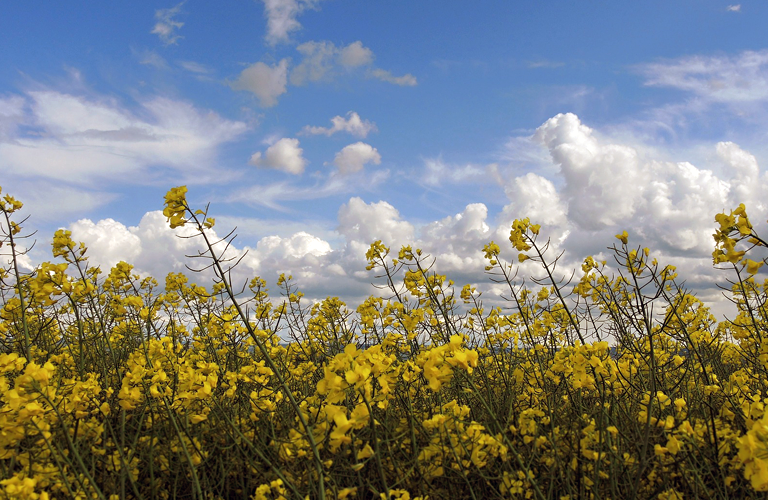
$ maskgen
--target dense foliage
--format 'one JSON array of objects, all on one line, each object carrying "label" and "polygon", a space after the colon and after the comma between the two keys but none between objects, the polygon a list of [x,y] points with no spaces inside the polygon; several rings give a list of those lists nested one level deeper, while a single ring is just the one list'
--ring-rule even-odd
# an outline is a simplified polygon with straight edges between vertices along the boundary
[{"label": "dense foliage", "polygon": [[52,250],[59,263],[44,263],[31,273],[21,273],[18,250],[23,228],[14,219],[23,205],[8,195],[0,202],[6,267],[0,270],[2,301],[0,312],[0,480],[2,498],[255,498],[421,498],[658,499],[760,497],[768,490],[768,361],[766,284],[754,279],[763,262],[748,259],[746,253],[767,245],[755,232],[743,208],[716,217],[714,264],[730,267],[735,278],[729,292],[739,311],[733,321],[717,322],[704,305],[680,286],[673,266],[660,266],[647,249],[631,248],[627,232],[618,235],[612,267],[587,257],[577,282],[558,281],[557,259],[549,260],[548,245],[537,242],[541,228],[525,219],[514,221],[509,238],[521,261],[539,265],[545,280],[529,280],[530,288],[516,277],[517,265],[502,261],[500,247],[491,241],[484,249],[491,279],[506,286],[509,307],[484,308],[477,291],[466,285],[456,298],[452,282],[434,271],[434,261],[417,249],[403,247],[394,259],[382,242],[374,242],[367,254],[369,266],[392,292],[388,300],[372,296],[352,312],[336,297],[307,306],[288,275],[278,279],[282,299],[269,298],[265,280],[254,278],[240,294],[228,279],[232,266],[217,249],[226,246],[211,240],[214,219],[187,204],[185,186],[168,191],[165,212],[172,227],[193,226],[208,252],[204,257],[217,278],[210,288],[192,283],[182,274],[168,274],[162,287],[152,278],[141,278],[123,261],[105,273],[89,264],[85,246],[72,240],[69,231],[56,231]]}]

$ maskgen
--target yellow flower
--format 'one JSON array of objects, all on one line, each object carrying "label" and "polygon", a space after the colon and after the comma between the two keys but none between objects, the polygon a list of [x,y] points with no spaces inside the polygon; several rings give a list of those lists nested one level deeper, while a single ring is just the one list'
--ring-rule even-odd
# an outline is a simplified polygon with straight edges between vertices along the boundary
[{"label": "yellow flower", "polygon": [[743,436],[738,439],[738,453],[737,457],[744,467],[744,477],[749,480],[756,491],[768,491],[768,444],[768,412],[760,420],[755,422],[750,430]]},{"label": "yellow flower", "polygon": [[170,223],[172,229],[177,227],[184,226],[187,221],[184,217],[186,210],[186,198],[187,186],[179,186],[169,190],[165,196],[165,207],[163,211],[163,214]]},{"label": "yellow flower", "polygon": [[340,490],[339,491],[337,495],[337,499],[341,500],[347,498],[347,497],[356,496],[358,487],[348,487]]},{"label": "yellow flower", "polygon": [[357,454],[357,460],[364,460],[374,455],[374,451],[368,443],[366,443],[366,444]]},{"label": "yellow flower", "polygon": [[616,238],[620,240],[623,244],[627,244],[628,240],[628,234],[626,230],[619,234],[615,235]]},{"label": "yellow flower", "polygon": [[196,415],[193,415],[189,417],[189,419],[192,424],[196,424],[206,420],[208,419],[208,415],[204,414],[200,414]]},{"label": "yellow flower", "polygon": [[671,436],[668,440],[666,447],[671,454],[676,455],[680,451],[682,447],[682,443],[675,436]]},{"label": "yellow flower", "polygon": [[761,266],[763,265],[763,261],[757,262],[750,259],[746,259],[746,269],[749,274],[752,275],[756,274]]}]

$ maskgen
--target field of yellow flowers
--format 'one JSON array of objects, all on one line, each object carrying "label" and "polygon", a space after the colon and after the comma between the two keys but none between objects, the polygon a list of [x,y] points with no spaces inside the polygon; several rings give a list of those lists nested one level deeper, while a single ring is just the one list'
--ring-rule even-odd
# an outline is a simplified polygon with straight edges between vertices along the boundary
[{"label": "field of yellow flowers", "polygon": [[731,269],[730,297],[739,309],[733,321],[717,323],[704,305],[681,287],[673,267],[659,265],[648,249],[632,248],[627,232],[617,235],[612,274],[605,263],[587,257],[578,282],[556,280],[557,259],[548,260],[548,244],[539,242],[540,227],[527,219],[514,221],[509,237],[522,262],[531,259],[548,279],[526,287],[516,277],[517,264],[502,261],[500,247],[492,241],[484,249],[490,279],[507,287],[508,308],[484,308],[477,291],[466,285],[456,297],[452,281],[434,272],[433,261],[419,250],[404,246],[395,256],[380,240],[370,245],[367,267],[392,290],[390,300],[371,296],[353,312],[333,296],[308,307],[288,275],[277,280],[281,299],[270,298],[265,281],[256,277],[245,290],[235,290],[228,278],[233,262],[223,259],[210,235],[215,219],[187,204],[185,186],[167,192],[164,212],[172,227],[192,226],[208,250],[206,263],[217,276],[209,288],[189,281],[183,274],[168,274],[163,285],[137,275],[123,261],[107,272],[89,265],[85,246],[72,240],[69,231],[55,232],[52,261],[30,273],[20,272],[18,247],[25,234],[18,217],[22,204],[7,194],[0,202],[0,242],[6,266],[0,269],[0,483],[2,499],[111,499],[123,498],[258,499],[624,499],[763,498],[768,488],[768,318],[765,284],[754,279],[762,263],[747,257],[767,244],[754,230],[743,207],[716,217],[714,263]]}]

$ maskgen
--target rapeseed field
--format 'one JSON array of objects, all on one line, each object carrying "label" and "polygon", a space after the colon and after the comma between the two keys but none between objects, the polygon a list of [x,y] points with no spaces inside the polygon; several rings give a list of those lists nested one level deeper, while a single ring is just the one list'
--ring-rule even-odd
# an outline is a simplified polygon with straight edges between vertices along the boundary
[{"label": "rapeseed field", "polygon": [[[627,232],[615,236],[612,265],[587,257],[578,280],[560,281],[541,228],[527,219],[515,220],[508,241],[519,255],[516,262],[503,261],[499,244],[490,241],[484,249],[489,279],[506,286],[509,307],[484,308],[479,291],[467,286],[456,292],[449,278],[435,273],[432,259],[420,250],[405,246],[395,252],[377,240],[366,253],[372,278],[390,288],[391,298],[368,297],[354,312],[334,296],[308,306],[289,276],[280,276],[277,296],[269,294],[265,280],[256,277],[241,291],[229,280],[232,267],[209,238],[215,219],[187,204],[185,186],[167,193],[164,213],[171,227],[192,226],[208,251],[205,262],[217,277],[210,285],[192,283],[183,273],[169,273],[162,285],[150,277],[140,278],[125,261],[106,271],[89,264],[87,248],[61,229],[53,236],[53,261],[22,273],[17,249],[26,232],[18,218],[22,203],[7,195],[0,202],[5,267],[0,270],[0,497],[7,499],[412,499],[626,499],[762,498],[768,488],[768,315],[765,283],[755,279],[763,260],[749,258],[767,244],[754,229],[743,206],[715,217],[713,265],[730,270],[728,292],[739,313],[732,321],[717,322],[702,302],[685,290],[673,267],[657,262],[648,248],[635,248]],[[517,264],[528,260],[540,266],[545,280],[521,281]]]}]

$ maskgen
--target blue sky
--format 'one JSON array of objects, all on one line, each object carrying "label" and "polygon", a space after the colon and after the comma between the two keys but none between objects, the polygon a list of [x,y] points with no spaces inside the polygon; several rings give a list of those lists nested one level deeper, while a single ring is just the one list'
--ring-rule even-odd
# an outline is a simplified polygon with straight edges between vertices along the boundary
[{"label": "blue sky", "polygon": [[241,267],[243,275],[260,275],[273,283],[278,272],[291,271],[310,299],[336,294],[352,303],[372,292],[363,253],[375,238],[395,247],[414,242],[438,258],[438,269],[461,283],[485,282],[481,247],[490,240],[504,243],[512,220],[526,215],[542,223],[556,250],[567,250],[564,267],[576,267],[587,254],[605,255],[615,233],[628,229],[634,244],[651,247],[663,261],[678,265],[689,286],[707,300],[718,301],[714,283],[724,277],[711,271],[713,216],[744,201],[754,221],[767,219],[764,201],[768,88],[768,51],[763,30],[768,8],[764,2],[679,1],[675,2],[498,2],[291,0],[208,2],[189,0],[179,3],[13,2],[3,6],[0,24],[0,186],[26,203],[38,240],[28,265],[50,258],[46,244],[57,227],[67,228],[89,245],[92,263],[108,267],[122,259],[157,277],[180,269],[192,242],[176,239],[158,212],[167,188],[186,183],[193,204],[211,203],[219,234],[239,226],[234,252],[249,252]]}]

